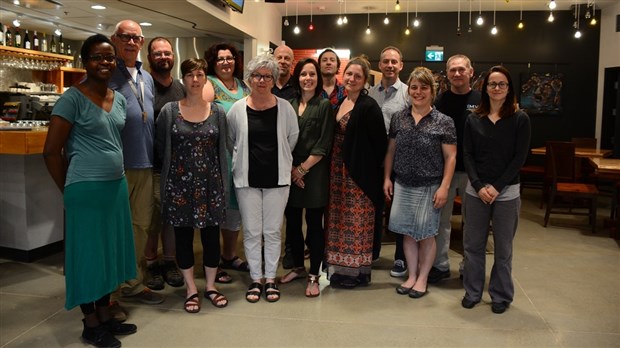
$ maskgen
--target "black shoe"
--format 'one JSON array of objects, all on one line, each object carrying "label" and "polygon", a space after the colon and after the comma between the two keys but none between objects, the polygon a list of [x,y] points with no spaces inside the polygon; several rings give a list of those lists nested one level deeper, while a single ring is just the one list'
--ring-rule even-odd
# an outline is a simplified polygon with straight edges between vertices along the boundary
[{"label": "black shoe", "polygon": [[510,303],[508,302],[493,302],[491,308],[493,313],[500,314],[505,312],[506,310],[510,305]]},{"label": "black shoe", "polygon": [[428,290],[426,290],[422,292],[415,290],[413,288],[409,291],[408,296],[411,298],[417,299],[422,297],[426,295],[428,292]]},{"label": "black shoe", "polygon": [[154,290],[160,290],[164,289],[164,280],[161,269],[158,262],[155,262],[147,267],[146,272],[146,278],[144,283],[149,289]]},{"label": "black shoe", "polygon": [[450,276],[450,270],[442,271],[434,267],[432,267],[429,273],[428,278],[428,283],[433,284],[438,282],[442,280],[442,279],[449,278]]},{"label": "black shoe", "polygon": [[100,325],[113,335],[126,335],[133,334],[137,332],[137,326],[133,324],[125,324],[120,322],[113,318],[105,322]]},{"label": "black shoe", "polygon": [[164,261],[161,267],[161,273],[163,274],[163,278],[168,285],[175,287],[180,287],[184,285],[184,280],[182,275],[175,262],[173,261]]},{"label": "black shoe", "polygon": [[290,269],[294,268],[294,262],[292,254],[292,252],[288,251],[287,253],[285,250],[285,254],[283,257],[282,261],[282,265],[284,269]]},{"label": "black shoe", "polygon": [[466,297],[463,297],[462,302],[461,300],[462,307],[466,308],[467,309],[472,309],[475,305],[479,303],[479,301],[476,301],[470,300]]},{"label": "black shoe", "polygon": [[122,343],[117,339],[105,328],[101,325],[94,327],[87,327],[83,319],[83,325],[82,340],[86,343],[90,344],[97,347],[101,347],[120,348]]}]

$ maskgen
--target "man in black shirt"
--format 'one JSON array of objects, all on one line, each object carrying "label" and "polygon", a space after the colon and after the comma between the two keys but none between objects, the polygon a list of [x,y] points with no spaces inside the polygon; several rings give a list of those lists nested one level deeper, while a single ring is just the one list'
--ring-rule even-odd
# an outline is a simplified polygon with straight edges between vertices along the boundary
[{"label": "man in black shirt", "polygon": [[279,45],[274,51],[274,56],[279,66],[280,71],[276,81],[274,81],[274,85],[272,89],[272,93],[277,96],[286,100],[290,100],[296,98],[296,92],[292,85],[290,69],[293,65],[294,58],[294,54],[291,48],[285,45]]},{"label": "man in black shirt", "polygon": [[428,283],[436,283],[443,279],[450,277],[449,259],[448,254],[450,241],[451,225],[450,220],[452,213],[455,196],[460,195],[463,202],[465,198],[465,189],[468,180],[463,161],[463,132],[466,119],[470,111],[478,106],[481,96],[480,92],[471,89],[471,82],[474,72],[470,59],[464,55],[458,54],[449,58],[447,62],[447,77],[450,83],[450,89],[440,94],[435,101],[435,108],[453,119],[456,127],[457,137],[457,161],[454,175],[451,182],[447,203],[442,210],[438,234],[436,238],[437,252],[435,261],[428,278]]}]

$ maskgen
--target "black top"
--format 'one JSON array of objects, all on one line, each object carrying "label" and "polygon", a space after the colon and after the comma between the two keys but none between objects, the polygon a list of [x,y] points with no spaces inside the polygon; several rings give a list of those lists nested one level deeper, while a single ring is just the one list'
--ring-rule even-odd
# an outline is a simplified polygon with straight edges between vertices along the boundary
[{"label": "black top", "polygon": [[374,99],[365,94],[360,94],[351,112],[342,146],[342,157],[352,179],[373,202],[376,206],[382,203],[384,199],[382,191],[383,177],[383,170],[382,166],[387,148],[387,135],[381,109]]},{"label": "black top", "polygon": [[277,127],[277,118],[278,110],[277,106],[261,111],[254,110],[248,106],[247,108],[248,126],[248,135],[249,163],[248,176],[249,186],[256,188],[273,188],[278,187],[278,150]]},{"label": "black top", "polygon": [[439,95],[434,103],[437,110],[453,119],[456,128],[457,140],[457,153],[455,170],[463,172],[465,171],[463,160],[463,134],[465,122],[469,113],[479,106],[481,95],[479,91],[472,90],[465,94],[454,94],[451,90],[447,90]]},{"label": "black top", "polygon": [[464,163],[471,184],[477,192],[487,184],[491,184],[500,193],[505,186],[519,183],[519,171],[526,159],[529,152],[531,131],[529,116],[519,109],[513,116],[499,119],[494,125],[486,115],[482,117],[472,112],[466,120],[464,132]]},{"label": "black top", "polygon": [[287,82],[281,89],[277,87],[277,86],[274,82],[274,86],[272,89],[272,93],[278,97],[288,100],[294,99],[298,96],[291,82],[293,77],[289,77],[288,81]]}]

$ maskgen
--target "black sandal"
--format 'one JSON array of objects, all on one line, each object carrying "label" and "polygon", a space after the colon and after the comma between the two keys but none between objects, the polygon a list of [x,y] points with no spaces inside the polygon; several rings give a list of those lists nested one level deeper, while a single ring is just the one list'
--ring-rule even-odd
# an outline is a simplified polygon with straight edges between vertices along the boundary
[{"label": "black sandal", "polygon": [[215,278],[215,282],[218,283],[227,284],[232,282],[232,277],[226,272],[218,268],[218,271]]},{"label": "black sandal", "polygon": [[221,257],[220,268],[225,269],[229,269],[244,272],[249,272],[249,266],[247,262],[245,261],[237,262],[237,260],[240,260],[239,256],[236,256],[229,260],[228,260],[223,257]]},{"label": "black sandal", "polygon": [[[251,303],[255,303],[259,301],[260,300],[263,289],[263,285],[262,284],[257,282],[253,282],[249,287],[247,292],[246,293],[246,300]],[[256,298],[254,299],[250,299],[249,296],[256,296]]]},{"label": "black sandal", "polygon": [[280,292],[275,282],[269,282],[265,284],[265,297],[268,302],[277,302],[280,298]]}]

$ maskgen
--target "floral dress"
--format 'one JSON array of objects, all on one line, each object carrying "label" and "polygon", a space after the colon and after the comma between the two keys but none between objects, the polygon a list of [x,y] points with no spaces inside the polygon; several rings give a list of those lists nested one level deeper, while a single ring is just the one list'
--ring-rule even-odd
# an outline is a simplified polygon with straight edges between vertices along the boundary
[{"label": "floral dress", "polygon": [[171,130],[171,143],[172,153],[170,170],[166,181],[165,190],[167,199],[163,210],[165,221],[176,227],[185,226],[191,226],[197,228],[219,225],[225,220],[225,196],[220,168],[219,153],[219,137],[226,134],[220,134],[218,126],[218,117],[225,117],[219,113],[213,113],[205,121],[197,122],[190,122],[184,119],[180,112],[174,121]]}]

